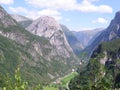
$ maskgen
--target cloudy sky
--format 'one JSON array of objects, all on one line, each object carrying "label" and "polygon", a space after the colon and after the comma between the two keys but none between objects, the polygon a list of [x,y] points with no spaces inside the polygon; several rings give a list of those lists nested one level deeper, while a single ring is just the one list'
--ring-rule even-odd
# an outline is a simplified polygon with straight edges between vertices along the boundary
[{"label": "cloudy sky", "polygon": [[0,0],[0,5],[2,5],[8,13],[13,14],[17,14],[21,15],[34,19],[36,19],[41,16],[46,15],[53,17],[60,23],[66,25],[69,29],[78,31],[81,30],[87,30],[95,28],[106,28],[109,24],[111,20],[112,19],[113,19],[116,12],[120,10],[120,0]]}]

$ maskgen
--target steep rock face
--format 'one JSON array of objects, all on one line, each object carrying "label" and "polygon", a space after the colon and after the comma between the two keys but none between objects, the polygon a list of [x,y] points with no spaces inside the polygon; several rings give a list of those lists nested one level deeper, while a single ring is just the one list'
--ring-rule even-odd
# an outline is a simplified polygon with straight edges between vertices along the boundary
[{"label": "steep rock face", "polygon": [[117,38],[120,38],[120,12],[117,12],[114,19],[113,19],[107,29],[102,32],[91,44],[91,46],[90,44],[87,48],[86,47],[84,51],[88,52],[90,56],[92,53],[92,52],[97,46],[98,45],[102,42],[105,42],[103,41],[107,42]]},{"label": "steep rock face", "polygon": [[76,55],[78,55],[81,51],[83,48],[83,47],[80,41],[78,40],[77,39],[73,33],[73,32],[68,29],[65,25],[61,25],[62,30],[64,33],[66,37],[69,44],[73,50]]},{"label": "steep rock face", "polygon": [[51,45],[55,46],[54,47],[53,54],[62,56],[62,57],[66,58],[70,58],[71,55],[74,55],[72,50],[68,43],[64,34],[62,31],[62,29],[60,25],[56,22],[54,18],[46,16],[42,16],[44,17],[41,17],[34,21],[31,25],[27,27],[27,30],[36,35],[45,37],[46,38],[50,41]]}]

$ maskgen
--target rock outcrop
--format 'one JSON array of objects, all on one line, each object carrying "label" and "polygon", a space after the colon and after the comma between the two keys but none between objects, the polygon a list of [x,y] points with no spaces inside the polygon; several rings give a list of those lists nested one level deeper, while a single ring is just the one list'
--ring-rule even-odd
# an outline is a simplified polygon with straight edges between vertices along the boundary
[{"label": "rock outcrop", "polygon": [[74,56],[73,52],[67,41],[67,40],[63,32],[61,26],[57,23],[59,22],[56,22],[54,18],[46,16],[43,16],[39,18],[34,21],[33,22],[32,24],[27,27],[27,30],[34,34],[39,36],[44,37],[47,39],[48,39],[52,46],[54,46],[54,49],[52,54],[53,54],[64,57],[65,58],[70,58],[71,55]]}]

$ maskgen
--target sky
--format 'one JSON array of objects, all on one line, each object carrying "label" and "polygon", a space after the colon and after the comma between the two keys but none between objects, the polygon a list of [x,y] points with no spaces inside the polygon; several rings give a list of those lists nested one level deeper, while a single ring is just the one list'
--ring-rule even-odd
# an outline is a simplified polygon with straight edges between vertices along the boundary
[{"label": "sky", "polygon": [[97,28],[107,28],[110,22],[114,17],[116,12],[120,10],[120,0],[0,0],[0,5],[2,5],[5,10],[10,14],[17,14],[28,17],[34,20],[41,16],[50,16],[56,19],[60,24],[64,24],[65,25],[71,30],[77,31],[86,30],[91,30]]}]

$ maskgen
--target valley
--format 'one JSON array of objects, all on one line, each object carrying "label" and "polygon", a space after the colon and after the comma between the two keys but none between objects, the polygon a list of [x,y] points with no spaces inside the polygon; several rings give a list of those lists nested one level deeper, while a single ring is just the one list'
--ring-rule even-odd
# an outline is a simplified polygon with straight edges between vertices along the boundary
[{"label": "valley", "polygon": [[[71,10],[67,3],[69,1],[66,1],[65,6],[56,2],[51,1],[50,4],[46,4],[44,0],[41,5],[39,0],[34,2],[26,0],[20,2],[26,2],[26,5],[30,8],[34,3],[37,7],[32,7],[31,11],[26,9],[22,7],[14,8],[10,6],[4,6],[5,2],[1,5],[4,1],[0,1],[0,90],[119,90],[120,88],[120,11],[116,12],[113,19],[110,16],[105,19],[101,16],[109,16],[113,12],[110,6],[102,5],[98,6],[92,5],[101,1],[97,0],[84,0],[80,3],[76,0],[71,0],[72,4]],[[70,27],[81,26],[89,26],[88,22],[85,22],[86,20],[91,21],[91,26],[95,26],[95,28],[83,28],[77,29],[77,27],[73,29]],[[88,13],[94,16],[95,19],[97,15],[101,15],[95,20],[91,20],[92,17],[84,17],[89,16]],[[66,11],[70,13],[69,18],[62,17],[62,15],[66,15]],[[13,0],[12,4],[17,3],[16,0]],[[104,27],[97,27],[100,23]],[[87,5],[89,8],[89,10],[85,7],[82,6]],[[111,9],[111,13],[106,11]],[[51,5],[55,5],[55,7],[51,7]],[[83,9],[88,11],[83,12]],[[64,11],[61,6],[65,8]],[[91,8],[92,6],[92,12],[90,12]],[[108,25],[106,28],[104,24]],[[74,18],[71,14],[75,15]],[[96,12],[100,11],[99,14]],[[44,4],[46,5],[44,8]],[[10,13],[13,11],[14,13]],[[73,12],[77,12],[76,14]],[[79,15],[80,19],[78,17]]]}]

